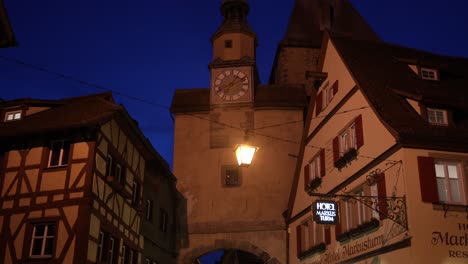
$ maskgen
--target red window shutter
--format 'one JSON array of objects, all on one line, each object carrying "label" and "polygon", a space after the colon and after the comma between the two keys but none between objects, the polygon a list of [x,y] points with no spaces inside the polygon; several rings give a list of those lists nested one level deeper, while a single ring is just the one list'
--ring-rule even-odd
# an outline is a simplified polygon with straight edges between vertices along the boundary
[{"label": "red window shutter", "polygon": [[377,192],[379,197],[378,200],[378,205],[379,215],[380,221],[384,219],[388,216],[388,212],[386,196],[387,196],[386,191],[385,174],[383,173],[379,173],[376,178],[377,186]]},{"label": "red window shutter", "polygon": [[322,92],[319,92],[316,97],[316,117],[322,110]]},{"label": "red window shutter", "polygon": [[310,164],[307,164],[304,168],[304,187],[307,191],[307,187],[310,181]]},{"label": "red window shutter", "polygon": [[333,154],[334,162],[335,162],[340,158],[339,147],[339,141],[338,137],[335,137],[333,140]]},{"label": "red window shutter", "polygon": [[433,203],[439,201],[436,176],[434,158],[428,157],[418,156],[418,165],[419,173],[420,187],[422,199],[423,202],[428,202]]},{"label": "red window shutter", "polygon": [[341,228],[342,223],[344,220],[341,205],[341,201],[337,201],[339,216],[339,223],[335,225],[335,236],[337,236],[341,234],[342,233]]},{"label": "red window shutter", "polygon": [[297,225],[299,226],[296,226],[297,245],[297,256],[299,257],[302,252],[302,236],[301,238],[302,234],[301,229],[302,229],[301,225]]},{"label": "red window shutter", "polygon": [[322,149],[320,151],[320,176],[323,177],[324,177],[326,172],[325,167],[325,151],[326,150]]},{"label": "red window shutter", "polygon": [[325,234],[325,241],[324,241],[327,245],[331,243],[331,236],[330,232],[331,228],[325,228],[324,232]]},{"label": "red window shutter", "polygon": [[338,91],[338,82],[339,84],[338,80],[336,80],[333,85],[332,87],[333,95],[335,95]]},{"label": "red window shutter", "polygon": [[358,150],[364,143],[363,134],[362,116],[363,115],[359,115],[355,120],[355,124],[356,142],[356,146]]}]

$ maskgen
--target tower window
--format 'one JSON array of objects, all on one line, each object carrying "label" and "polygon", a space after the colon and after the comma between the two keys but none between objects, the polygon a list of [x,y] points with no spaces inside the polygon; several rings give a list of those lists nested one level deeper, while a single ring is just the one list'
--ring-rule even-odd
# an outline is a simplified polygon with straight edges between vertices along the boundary
[{"label": "tower window", "polygon": [[225,40],[225,48],[232,48],[232,40]]},{"label": "tower window", "polygon": [[222,167],[222,186],[225,187],[237,187],[241,185],[241,171],[238,165],[226,165]]},{"label": "tower window", "polygon": [[329,9],[330,13],[330,27],[333,27],[334,19],[335,14],[333,6],[330,6],[330,11]]}]

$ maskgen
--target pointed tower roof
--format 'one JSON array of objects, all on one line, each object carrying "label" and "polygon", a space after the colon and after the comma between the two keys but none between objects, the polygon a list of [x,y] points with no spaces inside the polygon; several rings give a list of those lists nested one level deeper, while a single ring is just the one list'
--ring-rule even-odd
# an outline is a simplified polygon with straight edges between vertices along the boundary
[{"label": "pointed tower roof", "polygon": [[224,18],[223,22],[214,34],[211,39],[212,41],[220,35],[220,34],[228,32],[242,32],[252,36],[255,38],[255,44],[256,42],[256,35],[250,26],[247,21],[247,17],[249,10],[249,6],[247,0],[223,0],[220,9],[222,14]]},{"label": "pointed tower roof", "polygon": [[356,39],[371,40],[379,40],[378,36],[354,8],[348,0],[296,0],[292,13],[289,20],[287,31],[280,45],[290,46],[321,47],[323,33],[326,29],[336,35],[342,35],[351,37]]}]

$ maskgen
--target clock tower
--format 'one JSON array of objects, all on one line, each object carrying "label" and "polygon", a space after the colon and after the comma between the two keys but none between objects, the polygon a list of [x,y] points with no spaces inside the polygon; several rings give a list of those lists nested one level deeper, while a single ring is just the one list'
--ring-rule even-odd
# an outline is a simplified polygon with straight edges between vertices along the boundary
[{"label": "clock tower", "polygon": [[221,11],[224,18],[223,22],[211,39],[213,50],[213,59],[209,66],[211,76],[210,97],[211,106],[219,106],[244,103],[248,104],[253,102],[254,90],[258,74],[256,73],[255,58],[255,51],[257,44],[256,34],[252,30],[247,21],[247,15],[249,11],[249,6],[246,0],[222,0]]}]

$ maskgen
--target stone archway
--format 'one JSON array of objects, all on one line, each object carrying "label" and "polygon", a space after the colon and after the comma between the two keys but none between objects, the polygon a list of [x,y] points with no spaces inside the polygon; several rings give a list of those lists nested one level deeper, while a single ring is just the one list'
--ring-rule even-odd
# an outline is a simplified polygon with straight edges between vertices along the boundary
[{"label": "stone archway", "polygon": [[267,252],[252,244],[248,242],[244,241],[220,240],[216,240],[210,245],[206,245],[195,248],[180,255],[178,263],[181,264],[192,264],[196,263],[197,258],[203,255],[214,251],[226,249],[234,249],[244,251],[253,255],[257,257],[262,260],[266,264],[283,264],[275,258],[270,256]]}]

